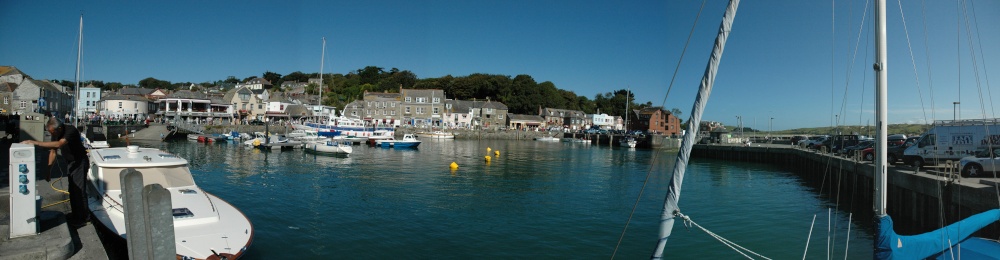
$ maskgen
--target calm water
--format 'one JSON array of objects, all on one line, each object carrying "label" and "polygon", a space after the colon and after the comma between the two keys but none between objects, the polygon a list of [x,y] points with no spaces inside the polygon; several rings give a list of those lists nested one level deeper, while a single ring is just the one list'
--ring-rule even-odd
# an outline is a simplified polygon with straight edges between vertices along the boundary
[{"label": "calm water", "polygon": [[[349,158],[308,154],[300,150],[264,152],[231,144],[208,145],[186,142],[145,145],[167,150],[190,160],[193,175],[200,186],[237,206],[250,218],[256,231],[254,242],[245,259],[360,258],[372,259],[399,258],[610,258],[648,171],[653,173],[616,257],[622,259],[647,259],[656,241],[659,215],[675,151],[624,149],[566,143],[511,141],[425,140],[418,150],[399,150],[357,146]],[[682,210],[702,226],[772,259],[802,258],[813,215],[817,215],[809,252],[810,258],[826,257],[828,234],[836,237],[832,250],[834,257],[843,259],[847,228],[851,229],[848,259],[871,258],[871,230],[868,219],[848,221],[845,212],[834,215],[835,234],[827,232],[828,209],[834,205],[803,185],[794,175],[773,166],[695,159],[688,171],[681,199]],[[678,223],[665,251],[673,258],[729,259],[743,257],[696,228],[686,229]],[[487,147],[502,153],[489,164],[484,163]],[[453,160],[461,166],[453,173],[448,166]]]}]

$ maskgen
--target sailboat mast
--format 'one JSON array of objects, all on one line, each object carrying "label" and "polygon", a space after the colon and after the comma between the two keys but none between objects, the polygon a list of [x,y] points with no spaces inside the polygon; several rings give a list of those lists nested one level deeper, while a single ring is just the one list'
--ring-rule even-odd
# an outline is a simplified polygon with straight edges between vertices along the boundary
[{"label": "sailboat mast", "polygon": [[874,66],[876,81],[876,110],[877,122],[876,126],[875,161],[876,170],[875,175],[875,193],[874,210],[877,217],[886,216],[887,200],[887,167],[885,163],[887,158],[887,56],[886,29],[886,5],[884,0],[877,0],[875,4],[875,16],[876,20],[875,27],[876,60]]},{"label": "sailboat mast", "polygon": [[79,27],[78,54],[76,66],[75,78],[74,111],[75,111],[73,116],[74,118],[73,126],[77,128],[80,115],[80,105],[79,101],[80,91],[80,86],[79,82],[80,76],[80,66],[82,55],[82,41],[83,19],[83,13],[80,17]]},{"label": "sailboat mast", "polygon": [[670,180],[661,216],[659,238],[651,259],[662,259],[665,245],[672,232],[675,217],[679,217],[680,211],[678,204],[684,175],[701,120],[702,114],[711,93],[724,48],[734,20],[740,0],[730,0],[723,17],[709,61],[708,65],[702,78],[696,98],[692,108],[688,126],[678,153]]},{"label": "sailboat mast", "polygon": [[326,44],[325,37],[322,37],[322,42],[321,61],[321,65],[319,75],[320,82],[319,83],[319,97],[318,104],[321,108],[322,110],[322,101],[323,79],[323,67],[325,63],[325,46]]},{"label": "sailboat mast", "polygon": [[626,136],[628,133],[628,116],[629,112],[628,109],[630,101],[630,85],[627,90],[626,97],[625,119],[625,122],[624,129],[626,133]]}]

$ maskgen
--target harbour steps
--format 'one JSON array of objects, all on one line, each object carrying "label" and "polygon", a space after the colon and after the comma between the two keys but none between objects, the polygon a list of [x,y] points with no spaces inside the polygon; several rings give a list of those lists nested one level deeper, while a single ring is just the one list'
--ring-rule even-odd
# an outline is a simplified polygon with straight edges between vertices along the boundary
[{"label": "harbour steps", "polygon": [[[998,178],[965,178],[949,173],[945,167],[930,167],[918,170],[908,166],[894,164],[888,167],[888,211],[896,224],[895,229],[900,234],[911,235],[930,231],[977,213],[1000,207],[998,200]],[[874,163],[837,156],[817,151],[782,145],[755,144],[751,146],[715,145],[694,145],[691,158],[707,158],[734,161],[770,164],[785,168],[797,175],[807,184],[842,210],[854,213],[854,219],[873,219]],[[1000,234],[1000,224],[994,223],[975,235],[996,239]]]}]

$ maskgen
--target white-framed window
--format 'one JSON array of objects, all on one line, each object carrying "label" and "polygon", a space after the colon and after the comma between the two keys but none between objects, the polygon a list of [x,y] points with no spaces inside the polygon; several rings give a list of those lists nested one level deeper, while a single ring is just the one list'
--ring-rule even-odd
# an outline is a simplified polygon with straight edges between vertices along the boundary
[{"label": "white-framed window", "polygon": [[405,102],[410,103],[412,101],[411,97],[405,97]]},{"label": "white-framed window", "polygon": [[417,99],[417,103],[425,103],[427,102],[427,98],[425,97],[418,97]]},{"label": "white-framed window", "polygon": [[445,107],[447,109],[451,109],[452,108],[452,104],[446,104]]},{"label": "white-framed window", "polygon": [[505,117],[501,114],[499,114],[498,117],[498,119],[502,119]]},{"label": "white-framed window", "polygon": [[435,97],[432,102],[435,103],[440,103],[440,98]]},{"label": "white-framed window", "polygon": [[440,108],[436,107],[432,109],[434,110],[432,111],[434,115],[440,114],[439,113],[439,109]]},{"label": "white-framed window", "polygon": [[7,98],[5,95],[4,100],[4,104],[6,104],[4,105],[9,104],[8,96]]},{"label": "white-framed window", "polygon": [[382,110],[382,115],[387,115],[387,111],[386,110]]},{"label": "white-framed window", "polygon": [[390,114],[394,116],[395,114],[396,116],[396,111],[394,110],[389,112],[391,113]]},{"label": "white-framed window", "polygon": [[397,107],[395,105],[397,104],[393,102],[394,103],[390,103],[390,107]]},{"label": "white-framed window", "polygon": [[365,112],[366,115],[371,115],[371,114],[370,110],[366,109]]},{"label": "white-framed window", "polygon": [[118,102],[118,108],[121,108],[119,109],[123,108],[123,104],[122,103],[124,102]]},{"label": "white-framed window", "polygon": [[382,102],[382,107],[387,107],[387,102],[385,101]]},{"label": "white-framed window", "polygon": [[24,100],[20,101],[20,103],[19,108],[23,109],[27,108],[27,101]]},{"label": "white-framed window", "polygon": [[411,113],[411,107],[407,106],[406,108],[405,106],[405,113]]}]

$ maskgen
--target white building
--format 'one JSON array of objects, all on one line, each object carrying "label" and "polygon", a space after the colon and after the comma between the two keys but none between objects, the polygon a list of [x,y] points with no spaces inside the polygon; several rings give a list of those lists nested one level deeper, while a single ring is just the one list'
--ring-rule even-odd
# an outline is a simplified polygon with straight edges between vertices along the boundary
[{"label": "white building", "polygon": [[86,87],[80,88],[77,106],[78,110],[77,110],[76,114],[78,118],[86,118],[97,114],[98,103],[101,99],[101,90],[98,88],[92,86],[94,85],[89,85]]},{"label": "white building", "polygon": [[146,98],[138,96],[115,95],[111,95],[102,99],[99,103],[98,113],[112,119],[118,118],[137,119],[145,119],[149,114],[149,102]]},{"label": "white building", "polygon": [[605,129],[607,130],[614,129],[616,124],[615,117],[607,115],[608,114],[588,114],[587,116],[591,121],[593,126],[599,127],[601,129]]}]

